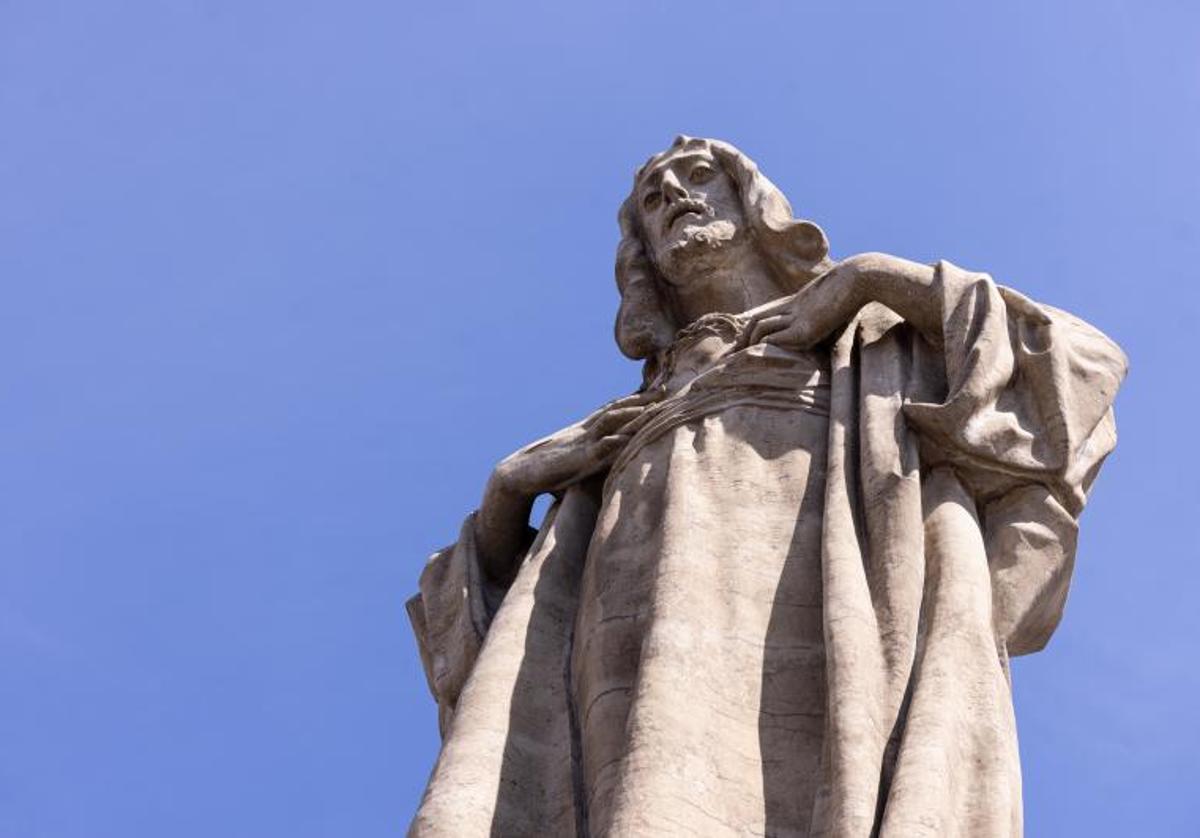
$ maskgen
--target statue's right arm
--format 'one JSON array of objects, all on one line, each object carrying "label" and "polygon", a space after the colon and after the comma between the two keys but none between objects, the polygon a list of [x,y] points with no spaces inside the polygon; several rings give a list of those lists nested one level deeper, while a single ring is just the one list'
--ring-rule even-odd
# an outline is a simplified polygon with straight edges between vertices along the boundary
[{"label": "statue's right arm", "polygon": [[485,572],[495,581],[505,584],[510,582],[521,556],[529,546],[529,517],[535,496],[519,489],[510,468],[505,467],[507,460],[496,467],[487,483],[475,522],[475,537],[477,550]]},{"label": "statue's right arm", "polygon": [[644,391],[611,402],[579,422],[518,450],[499,463],[488,480],[475,524],[476,545],[485,571],[494,581],[505,584],[511,581],[529,545],[529,517],[533,502],[540,494],[560,492],[608,468],[632,435],[634,423],[650,405],[663,397],[660,391]]}]

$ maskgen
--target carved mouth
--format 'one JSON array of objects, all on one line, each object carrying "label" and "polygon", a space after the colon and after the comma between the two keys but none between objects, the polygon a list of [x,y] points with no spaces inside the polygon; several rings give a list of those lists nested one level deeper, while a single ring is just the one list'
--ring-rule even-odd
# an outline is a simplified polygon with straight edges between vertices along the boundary
[{"label": "carved mouth", "polygon": [[676,205],[667,215],[665,219],[665,229],[669,231],[679,219],[688,214],[696,214],[702,216],[710,213],[709,207],[701,201],[693,200],[685,200]]}]

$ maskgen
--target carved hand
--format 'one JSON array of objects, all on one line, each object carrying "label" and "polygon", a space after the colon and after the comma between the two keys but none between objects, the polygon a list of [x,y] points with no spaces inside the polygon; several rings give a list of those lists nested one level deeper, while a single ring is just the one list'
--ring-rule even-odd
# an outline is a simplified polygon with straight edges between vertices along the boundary
[{"label": "carved hand", "polygon": [[660,391],[646,391],[615,400],[596,411],[580,422],[524,447],[503,460],[496,468],[496,476],[510,490],[531,496],[561,490],[598,472],[610,465],[631,436],[629,425],[643,413],[647,406],[661,398]]},{"label": "carved hand", "polygon": [[587,478],[609,467],[632,435],[631,424],[643,414],[647,407],[663,397],[662,391],[655,390],[634,394],[611,402],[579,422],[518,450],[500,462],[489,480],[475,523],[477,546],[489,572],[496,580],[508,580],[515,571],[517,562],[526,546],[528,520],[532,501],[540,494],[558,491]]},{"label": "carved hand", "polygon": [[847,258],[793,295],[752,311],[743,336],[743,346],[761,342],[797,349],[809,349],[847,324],[862,307],[872,302],[882,303],[903,317],[925,334],[937,338],[941,328],[941,299],[934,285],[935,274],[931,267],[885,254],[865,253]]},{"label": "carved hand", "polygon": [[743,333],[743,345],[750,346],[761,342],[801,350],[809,349],[840,327],[846,324],[869,299],[856,258],[851,257],[810,282],[794,295],[776,301],[753,311]]}]

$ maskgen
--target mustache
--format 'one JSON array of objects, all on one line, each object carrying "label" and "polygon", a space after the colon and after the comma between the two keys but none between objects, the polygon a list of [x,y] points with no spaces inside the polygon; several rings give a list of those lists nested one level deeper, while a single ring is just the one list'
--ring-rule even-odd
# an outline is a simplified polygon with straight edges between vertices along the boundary
[{"label": "mustache", "polygon": [[688,198],[680,201],[674,205],[664,218],[664,231],[670,230],[678,219],[687,213],[696,213],[702,215],[714,215],[713,210],[704,202],[696,199]]}]

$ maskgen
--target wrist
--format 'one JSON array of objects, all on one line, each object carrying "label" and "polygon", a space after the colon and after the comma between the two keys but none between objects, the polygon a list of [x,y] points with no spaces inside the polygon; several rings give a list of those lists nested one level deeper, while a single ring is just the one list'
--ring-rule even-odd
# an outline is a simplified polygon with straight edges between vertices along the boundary
[{"label": "wrist", "polygon": [[846,323],[862,308],[875,299],[873,287],[875,278],[856,257],[849,257],[838,265],[826,278],[828,282],[822,292],[814,296],[813,300],[808,302],[809,307],[815,303],[824,313],[823,317],[829,319],[831,327],[835,328]]},{"label": "wrist", "polygon": [[528,493],[523,488],[521,476],[522,470],[511,456],[501,461],[495,468],[490,476],[485,489],[485,497],[506,501],[518,500]]}]

